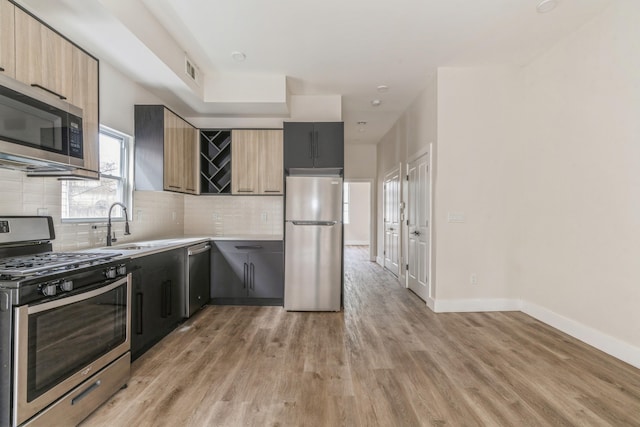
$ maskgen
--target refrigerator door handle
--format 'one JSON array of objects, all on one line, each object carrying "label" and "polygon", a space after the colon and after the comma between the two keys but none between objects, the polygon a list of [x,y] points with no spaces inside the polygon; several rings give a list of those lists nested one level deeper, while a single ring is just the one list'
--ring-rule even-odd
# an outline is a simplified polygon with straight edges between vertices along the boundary
[{"label": "refrigerator door handle", "polygon": [[309,132],[309,158],[312,159],[313,157],[314,146],[313,133],[311,132]]},{"label": "refrigerator door handle", "polygon": [[337,222],[339,221],[291,221],[293,225],[302,226],[333,226],[339,223]]}]

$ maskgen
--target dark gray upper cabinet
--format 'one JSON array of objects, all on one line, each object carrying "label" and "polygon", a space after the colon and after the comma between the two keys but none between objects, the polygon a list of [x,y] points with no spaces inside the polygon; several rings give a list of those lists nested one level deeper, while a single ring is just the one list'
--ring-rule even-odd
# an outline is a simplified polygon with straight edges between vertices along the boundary
[{"label": "dark gray upper cabinet", "polygon": [[212,254],[212,269],[211,292],[212,304],[275,305],[282,305],[284,290],[284,270],[283,241],[220,241],[215,243]]},{"label": "dark gray upper cabinet", "polygon": [[284,166],[285,170],[301,168],[344,168],[344,122],[284,122]]}]

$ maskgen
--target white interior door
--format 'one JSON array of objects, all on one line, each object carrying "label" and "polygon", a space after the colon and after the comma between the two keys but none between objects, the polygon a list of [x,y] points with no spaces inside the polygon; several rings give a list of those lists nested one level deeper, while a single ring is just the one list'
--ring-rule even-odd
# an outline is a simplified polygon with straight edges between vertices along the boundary
[{"label": "white interior door", "polygon": [[429,154],[427,153],[408,165],[408,189],[407,212],[408,238],[408,287],[426,302],[429,293],[429,245],[430,233],[429,229],[430,195]]},{"label": "white interior door", "polygon": [[400,206],[400,175],[399,170],[396,170],[386,176],[384,184],[384,267],[391,271],[394,275],[399,276],[399,260],[400,256],[399,252],[400,246],[400,214],[399,210]]}]

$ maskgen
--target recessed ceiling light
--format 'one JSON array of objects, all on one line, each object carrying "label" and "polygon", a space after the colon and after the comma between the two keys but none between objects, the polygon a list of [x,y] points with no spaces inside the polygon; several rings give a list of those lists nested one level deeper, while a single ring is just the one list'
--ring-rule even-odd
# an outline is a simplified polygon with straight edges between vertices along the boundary
[{"label": "recessed ceiling light", "polygon": [[542,0],[537,4],[536,9],[538,13],[546,13],[551,11],[556,8],[559,2],[559,0]]},{"label": "recessed ceiling light", "polygon": [[371,101],[371,105],[375,107],[377,107],[381,105],[382,101],[379,99],[375,99]]},{"label": "recessed ceiling light", "polygon": [[388,91],[389,87],[386,85],[381,85],[377,87],[377,91],[380,93],[384,93]]},{"label": "recessed ceiling light", "polygon": [[246,57],[246,56],[243,52],[237,51],[235,51],[231,53],[231,55],[232,59],[236,62],[241,62],[245,61]]}]

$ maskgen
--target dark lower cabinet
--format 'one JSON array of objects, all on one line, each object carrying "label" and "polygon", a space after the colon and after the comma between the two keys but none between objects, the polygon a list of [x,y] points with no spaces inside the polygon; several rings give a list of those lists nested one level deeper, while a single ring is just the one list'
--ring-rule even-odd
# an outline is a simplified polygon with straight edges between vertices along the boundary
[{"label": "dark lower cabinet", "polygon": [[211,291],[212,303],[220,305],[230,304],[247,305],[282,305],[284,292],[284,257],[282,241],[226,241],[215,243],[212,254],[212,270]]},{"label": "dark lower cabinet", "polygon": [[182,319],[185,272],[185,250],[181,248],[133,259],[130,268],[132,275],[131,347],[132,359],[136,359],[148,349],[174,329]]}]

